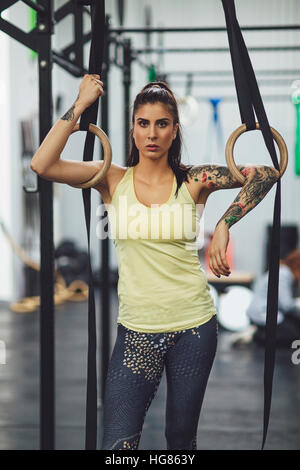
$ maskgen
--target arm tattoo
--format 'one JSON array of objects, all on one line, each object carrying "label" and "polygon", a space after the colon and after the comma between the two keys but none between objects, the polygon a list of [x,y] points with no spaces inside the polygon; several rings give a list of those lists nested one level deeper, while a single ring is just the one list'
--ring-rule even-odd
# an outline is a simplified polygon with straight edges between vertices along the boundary
[{"label": "arm tattoo", "polygon": [[246,180],[241,190],[238,194],[234,201],[216,225],[218,226],[221,221],[224,221],[227,227],[229,228],[243,217],[256,206],[257,206],[266,195],[277,180],[280,174],[274,168],[266,166],[254,167],[254,172],[249,172],[249,175],[246,176]]},{"label": "arm tattoo", "polygon": [[63,120],[70,121],[74,120],[75,115],[74,117],[75,102],[70,109],[63,115],[61,119]]},{"label": "arm tattoo", "polygon": [[[190,169],[189,172],[190,177],[196,182],[201,182],[205,187],[210,189],[213,191],[221,189],[227,189],[241,187],[242,185],[239,181],[234,178],[227,166],[212,165],[206,164],[208,165],[195,166]],[[246,176],[247,168],[243,166],[239,165],[238,167],[241,172]]]}]

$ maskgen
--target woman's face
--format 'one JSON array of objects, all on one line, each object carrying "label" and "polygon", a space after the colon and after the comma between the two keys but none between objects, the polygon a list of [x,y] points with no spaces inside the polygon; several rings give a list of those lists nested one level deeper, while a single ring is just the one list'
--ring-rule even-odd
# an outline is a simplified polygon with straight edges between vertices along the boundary
[{"label": "woman's face", "polygon": [[[173,117],[164,104],[159,102],[157,103],[148,103],[139,107],[135,115],[133,130],[133,136],[137,148],[142,155],[146,158],[160,158],[163,156],[168,155],[168,151],[171,146],[173,141],[176,137],[178,126],[173,124]],[[149,145],[156,146],[154,147],[149,147]]]}]

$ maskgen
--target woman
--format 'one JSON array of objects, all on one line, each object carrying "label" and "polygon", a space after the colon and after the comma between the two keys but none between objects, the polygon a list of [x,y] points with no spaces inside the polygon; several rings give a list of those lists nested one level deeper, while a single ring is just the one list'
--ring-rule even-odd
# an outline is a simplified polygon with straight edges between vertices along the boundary
[{"label": "woman", "polygon": [[[234,179],[226,166],[213,165],[185,166],[181,164],[181,134],[176,99],[164,81],[147,84],[136,97],[133,109],[130,153],[126,168],[112,164],[104,180],[96,186],[108,208],[119,264],[118,296],[119,300],[118,332],[107,375],[104,405],[104,427],[102,449],[137,449],[145,416],[157,389],[165,366],[168,384],[165,433],[168,449],[196,449],[197,427],[206,386],[215,355],[217,343],[217,325],[216,312],[205,274],[200,264],[196,249],[193,245],[197,232],[196,226],[199,221],[198,204],[203,208],[210,193],[218,190],[242,187],[237,197],[216,225],[209,253],[211,270],[217,277],[230,275],[226,254],[229,237],[229,228],[259,203],[278,179],[279,174],[274,168],[266,166],[239,166],[240,171],[246,176],[244,185]],[[73,128],[82,112],[103,93],[103,83],[98,75],[85,75],[80,85],[78,97],[72,107],[52,128],[32,159],[31,168],[46,179],[69,184],[76,184],[87,181],[101,168],[102,162],[79,162],[60,159],[60,155]],[[163,223],[170,230],[166,237],[162,228]]]},{"label": "woman", "polygon": [[[300,338],[300,310],[294,296],[294,290],[300,279],[300,249],[295,249],[280,260],[279,275],[278,309],[277,318],[276,343],[279,347],[290,347],[293,341]],[[256,343],[260,345],[265,345],[265,333],[268,281],[269,273],[265,272],[254,281],[252,300],[247,310],[247,314],[253,324],[257,326],[257,330],[254,334],[253,338]]]}]

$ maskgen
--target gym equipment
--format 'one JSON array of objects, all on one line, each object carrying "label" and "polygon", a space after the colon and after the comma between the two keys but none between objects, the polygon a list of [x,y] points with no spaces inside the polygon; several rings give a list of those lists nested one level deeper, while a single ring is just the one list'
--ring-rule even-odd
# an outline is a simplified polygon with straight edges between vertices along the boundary
[{"label": "gym equipment", "polygon": [[[27,33],[0,16],[0,29],[19,42],[38,53],[39,89],[39,141],[42,142],[52,126],[53,109],[52,96],[52,66],[54,61],[74,76],[80,77],[85,73],[95,73],[101,75],[101,68],[105,35],[107,28],[105,19],[104,0],[72,0],[65,3],[54,12],[54,0],[22,0],[36,12],[36,24],[34,29]],[[54,321],[54,255],[53,232],[53,183],[39,177],[37,188],[24,190],[31,192],[39,192],[40,212],[40,355],[40,448],[44,450],[52,450],[55,446],[55,407],[54,396],[55,392]],[[86,449],[96,449],[97,415],[96,330],[94,299],[91,265],[89,267],[90,280],[89,293],[89,332],[86,434]],[[57,52],[52,50],[51,38],[54,31],[54,25],[70,14],[74,17],[75,34],[76,39],[62,51]],[[92,21],[92,36],[89,66],[89,71],[85,70],[83,58],[83,46],[90,38],[90,34],[83,34],[83,12],[89,13]],[[89,131],[89,124],[96,124],[98,105],[98,100],[83,113],[80,122],[80,130]],[[85,146],[84,160],[92,160],[95,134],[88,131]],[[90,188],[84,188],[83,193],[87,229],[89,233],[90,217]],[[102,348],[106,354],[109,347],[109,337],[106,324],[103,335]],[[18,1],[16,0],[3,0],[0,6],[0,14]],[[104,280],[109,261],[102,256]],[[105,298],[104,316],[109,314],[109,304]],[[88,232],[88,254],[90,258],[90,241]],[[90,5],[90,10],[84,5]],[[104,358],[107,363],[107,353]],[[105,373],[105,366],[101,373]],[[108,58],[105,63],[108,67]]]},{"label": "gym equipment", "polygon": [[[283,159],[282,168],[279,168],[273,137],[260,94],[255,75],[236,15],[234,0],[222,0],[223,7],[225,14],[226,23],[236,89],[242,124],[245,124],[247,131],[253,130],[257,128],[255,114],[257,115],[259,126],[262,132],[265,143],[275,168],[280,172],[284,169],[285,159]],[[271,251],[273,256],[270,259],[268,287],[266,327],[266,339],[264,373],[264,410],[263,429],[262,450],[264,447],[268,428],[271,404],[276,345],[276,335],[278,304],[279,260],[280,232],[280,204],[281,178],[278,178],[276,186],[276,191],[274,212],[273,227],[271,238]],[[283,157],[288,158],[286,153]],[[280,144],[284,145],[280,140]]]},{"label": "gym equipment", "polygon": [[[245,123],[236,129],[229,137],[226,144],[225,153],[226,160],[228,167],[233,175],[237,179],[243,184],[246,178],[238,169],[235,163],[233,152],[234,150],[234,146],[238,137],[248,130]],[[288,151],[285,142],[280,134],[274,128],[270,127],[273,137],[277,144],[280,152],[280,165],[279,163],[280,175],[282,176],[286,170],[288,162]],[[260,129],[260,124],[256,121],[256,129]]]},{"label": "gym equipment", "polygon": [[[112,150],[110,142],[105,132],[101,129],[95,125],[90,123],[89,126],[89,132],[90,132],[97,136],[102,144],[104,153],[104,161],[103,166],[96,175],[95,175],[89,180],[87,182],[75,185],[71,185],[72,187],[85,189],[86,188],[90,188],[94,186],[100,182],[106,175],[110,167],[112,159]],[[72,130],[71,134],[80,130],[80,125],[76,124]]]},{"label": "gym equipment", "polygon": [[218,320],[221,326],[225,329],[234,332],[241,332],[246,330],[250,324],[246,311],[251,301],[253,294],[251,290],[245,287],[239,286],[231,286],[226,289],[226,293],[220,295],[219,304]]},{"label": "gym equipment", "polygon": [[[207,147],[205,151],[204,158],[205,162],[217,163],[221,163],[221,155],[223,161],[223,150],[224,146],[223,139],[223,134],[221,124],[219,111],[219,107],[222,102],[222,98],[214,97],[216,98],[210,98],[208,101],[211,107],[212,115],[209,124],[207,132]],[[216,145],[213,145],[215,141]]]},{"label": "gym equipment", "polygon": [[[56,304],[61,304],[67,301],[85,301],[88,297],[88,285],[81,279],[76,279],[66,283],[65,279],[67,276],[63,276],[63,270],[59,268],[55,268],[54,303]],[[16,255],[22,260],[25,265],[36,271],[40,271],[40,264],[33,261],[19,245],[15,242],[5,226],[4,222],[0,218],[0,226],[4,234]],[[10,303],[10,309],[15,312],[20,313],[26,313],[36,311],[40,305],[40,296],[27,296],[20,300]],[[75,254],[80,257],[80,253],[74,252],[74,248],[72,245],[72,254]],[[58,249],[56,255],[59,256],[59,249],[65,248],[66,244]],[[66,246],[70,247],[70,243]]]},{"label": "gym equipment", "polygon": [[[97,448],[97,365],[96,360],[97,342],[96,323],[94,290],[90,251],[90,229],[91,195],[91,181],[101,177],[108,171],[111,160],[111,151],[109,143],[103,132],[96,128],[99,101],[99,97],[95,102],[84,111],[80,118],[79,129],[87,131],[84,150],[83,161],[91,161],[93,158],[94,142],[96,133],[100,139],[105,149],[104,162],[103,167],[95,177],[88,182],[78,187],[83,187],[82,192],[85,214],[85,218],[88,243],[89,269],[88,314],[88,361],[87,384],[86,415],[86,427],[85,446],[86,450],[93,450]],[[104,51],[106,27],[105,26],[105,0],[91,0],[87,1],[77,0],[78,4],[90,5],[91,9],[91,27],[92,35],[89,60],[89,74],[97,74],[101,76]],[[79,130],[76,125],[74,131]]]},{"label": "gym equipment", "polygon": [[292,88],[291,98],[293,105],[294,103],[296,114],[296,125],[295,134],[296,132],[295,139],[295,161],[294,165],[295,173],[298,177],[300,174],[300,80],[296,80],[292,83],[291,90]]},{"label": "gym equipment", "polygon": [[178,105],[179,111],[180,119],[182,126],[186,127],[190,126],[194,123],[198,116],[199,106],[197,100],[192,96],[186,96],[182,97],[176,96],[176,100]]}]

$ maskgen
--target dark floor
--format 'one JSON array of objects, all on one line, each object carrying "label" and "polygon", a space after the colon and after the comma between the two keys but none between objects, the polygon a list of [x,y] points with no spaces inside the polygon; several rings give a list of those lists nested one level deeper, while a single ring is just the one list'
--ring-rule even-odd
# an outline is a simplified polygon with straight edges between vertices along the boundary
[{"label": "dark floor", "polygon": [[[262,436],[263,390],[263,375],[264,351],[253,344],[238,350],[232,349],[230,345],[232,333],[219,329],[218,351],[210,377],[205,397],[198,429],[198,449],[223,450],[260,449]],[[0,393],[0,450],[11,449],[39,449],[39,316],[37,312],[21,314],[11,312],[3,303],[0,309],[0,340],[6,343],[6,365],[0,365],[1,388]],[[56,449],[84,449],[85,433],[86,363],[87,347],[87,303],[69,302],[56,308]],[[265,449],[300,449],[300,365],[294,365],[291,360],[292,350],[277,350],[270,424]],[[166,391],[166,382],[164,377],[147,415],[140,444],[140,449],[165,449],[164,426],[164,411]],[[112,345],[116,334],[117,299],[114,291],[111,310],[112,328]],[[99,295],[96,291],[96,303],[99,304]],[[103,412],[99,408],[99,423]],[[99,440],[101,435],[101,423],[99,427]]]}]

